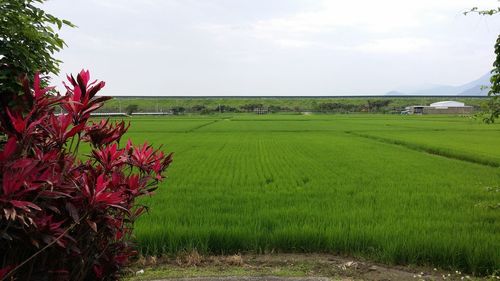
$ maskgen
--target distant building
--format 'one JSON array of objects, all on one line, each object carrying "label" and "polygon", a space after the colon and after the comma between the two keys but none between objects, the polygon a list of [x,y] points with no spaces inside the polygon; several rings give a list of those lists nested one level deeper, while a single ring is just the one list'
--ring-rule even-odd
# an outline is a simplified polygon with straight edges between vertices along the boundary
[{"label": "distant building", "polygon": [[433,103],[428,106],[418,105],[408,107],[401,113],[412,114],[469,114],[473,113],[473,106],[466,106],[464,103],[455,101],[442,101],[440,102]]},{"label": "distant building", "polygon": [[269,112],[268,108],[266,107],[258,107],[253,110],[254,112],[254,113],[261,115],[262,114],[268,114]]}]

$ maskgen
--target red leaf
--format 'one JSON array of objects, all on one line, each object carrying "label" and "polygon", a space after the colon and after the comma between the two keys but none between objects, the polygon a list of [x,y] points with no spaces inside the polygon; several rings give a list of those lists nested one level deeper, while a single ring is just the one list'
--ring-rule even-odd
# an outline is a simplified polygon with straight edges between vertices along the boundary
[{"label": "red leaf", "polygon": [[41,208],[35,204],[27,201],[23,201],[11,200],[10,203],[15,207],[23,209],[27,211],[29,211],[28,207],[29,208],[34,209],[40,211],[41,211]]},{"label": "red leaf", "polygon": [[85,86],[87,85],[89,80],[90,80],[90,74],[88,70],[86,70],[82,69],[78,75],[77,77],[81,79],[83,81],[81,81]]},{"label": "red leaf", "polygon": [[94,273],[97,278],[100,279],[103,277],[104,269],[99,265],[94,265],[93,268]]},{"label": "red leaf", "polygon": [[0,279],[3,280],[3,278],[16,266],[10,265],[7,266],[3,268],[0,268]]},{"label": "red leaf", "polygon": [[10,111],[7,107],[6,111],[8,115],[13,126],[17,133],[22,133],[25,129],[27,124],[28,118],[24,119],[20,113],[16,112],[14,114],[10,112]]},{"label": "red leaf", "polygon": [[15,137],[10,137],[4,147],[4,149],[1,153],[0,151],[0,162],[7,160],[15,152],[17,145],[17,141]]},{"label": "red leaf", "polygon": [[77,208],[72,204],[72,203],[68,202],[66,204],[66,209],[69,213],[72,218],[75,222],[79,220],[79,216]]},{"label": "red leaf", "polygon": [[3,174],[3,191],[5,195],[9,195],[16,192],[20,190],[23,184],[22,181],[19,181],[19,175],[10,170]]},{"label": "red leaf", "polygon": [[65,134],[65,139],[71,138],[72,137],[76,134],[82,132],[83,129],[85,125],[85,123],[82,123],[78,125],[73,127],[70,131]]}]

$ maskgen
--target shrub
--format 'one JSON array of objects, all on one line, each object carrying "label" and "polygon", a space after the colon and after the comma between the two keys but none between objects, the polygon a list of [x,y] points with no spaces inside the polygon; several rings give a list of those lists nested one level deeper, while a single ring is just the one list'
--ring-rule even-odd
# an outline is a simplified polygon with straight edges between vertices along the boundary
[{"label": "shrub", "polygon": [[378,112],[389,105],[392,101],[390,100],[375,100],[371,101],[369,100],[368,99],[367,104],[368,111],[373,112]]},{"label": "shrub", "polygon": [[172,107],[171,110],[174,115],[179,115],[184,113],[186,109],[184,107],[180,106],[175,106],[177,107]]},{"label": "shrub", "polygon": [[195,105],[193,106],[192,106],[191,110],[194,112],[198,112],[202,111],[206,109],[206,106],[204,105]]},{"label": "shrub", "polygon": [[[0,279],[31,280],[115,280],[119,278],[130,257],[135,253],[130,241],[133,223],[147,208],[136,203],[137,197],[150,194],[156,189],[172,159],[172,154],[167,155],[147,144],[133,146],[130,139],[122,149],[119,144],[121,138],[128,128],[123,121],[114,123],[106,120],[95,123],[89,120],[91,113],[101,107],[108,98],[96,95],[103,86],[104,82],[90,82],[89,71],[81,71],[76,78],[68,75],[67,93],[63,96],[51,94],[51,89],[40,87],[40,78],[36,74],[32,89],[25,80],[25,97],[31,106],[23,110],[18,108],[5,108],[6,116],[0,116],[0,132],[6,135],[7,139],[0,150],[0,239]],[[81,141],[89,144],[91,151],[88,155],[77,154]],[[57,115],[54,110],[58,107],[64,108],[64,113]]]},{"label": "shrub", "polygon": [[214,108],[214,111],[219,113],[230,112],[238,112],[238,109],[227,105],[218,105],[218,106]]},{"label": "shrub", "polygon": [[247,104],[240,106],[241,110],[248,112],[254,111],[255,109],[259,109],[263,108],[264,105],[262,104]]},{"label": "shrub", "polygon": [[138,110],[139,106],[136,104],[132,104],[128,105],[125,109],[127,114],[130,115],[131,115]]}]

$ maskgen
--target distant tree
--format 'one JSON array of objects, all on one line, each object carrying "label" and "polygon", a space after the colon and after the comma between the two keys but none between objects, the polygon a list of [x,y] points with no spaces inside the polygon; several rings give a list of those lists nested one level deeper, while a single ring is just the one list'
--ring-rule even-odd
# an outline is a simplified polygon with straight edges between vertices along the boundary
[{"label": "distant tree", "polygon": [[250,107],[250,105],[249,104],[245,104],[245,105],[240,106],[240,109],[244,111],[248,111],[247,112],[251,110]]},{"label": "distant tree", "polygon": [[184,107],[180,106],[175,106],[177,107],[172,107],[171,109],[173,114],[176,115],[182,114],[187,110]]},{"label": "distant tree", "polygon": [[243,105],[239,106],[240,110],[243,111],[248,111],[247,105]]},{"label": "distant tree", "polygon": [[276,112],[284,111],[282,110],[284,109],[280,106],[272,105],[271,104],[268,108],[269,111],[273,113]]},{"label": "distant tree", "polygon": [[333,102],[335,103],[328,102],[330,103],[323,103],[319,104],[319,110],[322,112],[334,112],[339,111],[341,110],[343,105],[340,103]]},{"label": "distant tree", "polygon": [[360,106],[348,103],[340,102],[328,102],[326,103],[320,103],[317,108],[319,111],[324,112],[334,112],[341,113],[354,112],[358,112],[362,110]]},{"label": "distant tree", "polygon": [[195,112],[200,112],[206,109],[206,106],[204,105],[195,105],[191,107],[191,110]]},{"label": "distant tree", "polygon": [[219,113],[228,112],[234,112],[238,111],[237,108],[231,107],[232,106],[223,105],[219,105],[213,110],[216,112],[221,112]]},{"label": "distant tree", "polygon": [[390,100],[376,100],[372,101],[368,100],[367,102],[368,110],[371,112],[377,112],[381,110],[383,108],[388,106],[392,101]]},{"label": "distant tree", "polygon": [[[489,123],[493,123],[500,115],[500,33],[496,40],[494,47],[494,51],[496,55],[495,59],[493,63],[493,68],[491,72],[492,75],[490,79],[491,85],[489,89],[488,96],[490,96],[490,99],[487,104],[487,112],[488,116],[484,118],[484,122]],[[476,6],[470,10],[464,13],[466,15],[470,13],[477,13],[481,15],[486,15],[491,16],[496,14],[500,14],[500,7],[495,9],[479,10]]]},{"label": "distant tree", "polygon": [[264,105],[262,104],[246,104],[242,106],[239,107],[243,110],[247,112],[250,112],[256,110],[254,109],[259,109],[263,108]]},{"label": "distant tree", "polygon": [[137,104],[131,104],[129,105],[125,108],[126,112],[128,115],[132,115],[132,113],[137,111],[139,107]]},{"label": "distant tree", "polygon": [[203,115],[210,114],[211,114],[214,112],[212,111],[208,108],[203,108],[205,109],[202,109],[199,113]]}]

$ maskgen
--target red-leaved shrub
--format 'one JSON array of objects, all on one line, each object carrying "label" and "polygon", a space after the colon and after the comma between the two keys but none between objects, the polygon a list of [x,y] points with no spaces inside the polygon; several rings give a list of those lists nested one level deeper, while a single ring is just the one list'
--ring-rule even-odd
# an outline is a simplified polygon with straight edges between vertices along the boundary
[{"label": "red-leaved shrub", "polygon": [[[104,82],[90,82],[89,71],[81,71],[76,78],[68,76],[67,92],[63,96],[51,94],[52,89],[41,87],[38,75],[32,87],[25,82],[25,92],[21,99],[28,101],[29,108],[2,108],[0,118],[0,132],[6,137],[0,147],[0,280],[115,280],[119,278],[129,258],[135,253],[130,242],[133,221],[145,211],[145,207],[135,203],[137,197],[151,193],[156,188],[171,160],[171,154],[167,155],[147,144],[133,146],[130,140],[124,147],[119,145],[120,139],[129,127],[123,122],[112,123],[108,120],[97,122],[89,121],[92,112],[101,107],[108,97],[96,96],[97,92],[104,87]],[[87,156],[77,153],[82,141],[88,143],[91,151]]]}]

